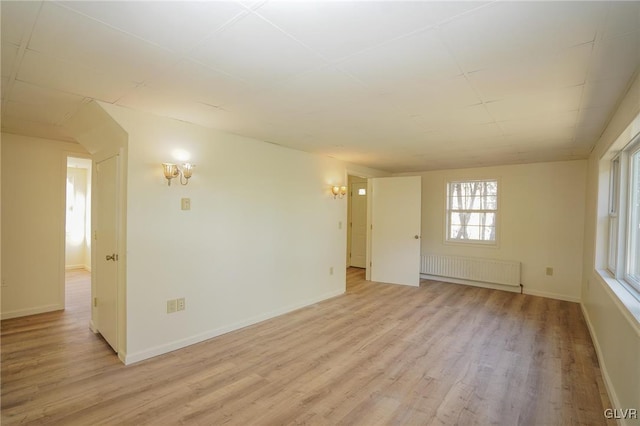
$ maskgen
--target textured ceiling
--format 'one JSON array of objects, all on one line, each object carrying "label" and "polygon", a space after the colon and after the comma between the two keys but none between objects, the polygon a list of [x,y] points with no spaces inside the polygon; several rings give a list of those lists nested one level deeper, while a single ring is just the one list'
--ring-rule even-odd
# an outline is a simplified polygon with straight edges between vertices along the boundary
[{"label": "textured ceiling", "polygon": [[72,141],[63,124],[82,104],[94,99],[219,129],[392,172],[586,158],[640,65],[640,2],[372,2],[368,1],[110,2],[1,2],[2,131]]}]

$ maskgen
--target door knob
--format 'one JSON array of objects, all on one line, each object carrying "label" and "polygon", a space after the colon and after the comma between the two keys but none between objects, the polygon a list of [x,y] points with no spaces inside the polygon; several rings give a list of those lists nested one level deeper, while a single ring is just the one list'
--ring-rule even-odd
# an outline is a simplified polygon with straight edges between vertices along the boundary
[{"label": "door knob", "polygon": [[419,235],[415,235],[414,237],[415,239],[419,239],[420,238]]},{"label": "door knob", "polygon": [[117,260],[117,256],[115,253],[111,255],[106,255],[106,260],[108,261],[110,260],[115,261]]}]

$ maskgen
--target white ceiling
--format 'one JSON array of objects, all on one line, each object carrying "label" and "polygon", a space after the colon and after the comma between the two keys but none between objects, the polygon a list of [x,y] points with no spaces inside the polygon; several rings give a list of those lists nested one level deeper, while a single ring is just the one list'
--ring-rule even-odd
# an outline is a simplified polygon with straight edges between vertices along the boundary
[{"label": "white ceiling", "polygon": [[640,66],[640,2],[517,2],[327,1],[93,2],[13,2],[1,1],[2,131],[72,141],[63,124],[82,104],[94,99],[219,129],[392,172],[586,158]]}]

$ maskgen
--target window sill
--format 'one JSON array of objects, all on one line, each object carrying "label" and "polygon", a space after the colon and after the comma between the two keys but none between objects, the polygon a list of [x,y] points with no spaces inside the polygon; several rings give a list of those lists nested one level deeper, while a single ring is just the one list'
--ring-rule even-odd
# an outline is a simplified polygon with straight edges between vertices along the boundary
[{"label": "window sill", "polygon": [[484,242],[477,240],[462,240],[445,239],[442,243],[446,245],[457,246],[478,247],[487,248],[499,248],[499,244],[496,242]]},{"label": "window sill", "polygon": [[628,284],[620,282],[618,279],[612,278],[608,271],[604,270],[595,270],[596,273],[612,292],[617,302],[622,305],[624,315],[629,320],[636,330],[636,331],[640,336],[640,295],[632,288]]}]

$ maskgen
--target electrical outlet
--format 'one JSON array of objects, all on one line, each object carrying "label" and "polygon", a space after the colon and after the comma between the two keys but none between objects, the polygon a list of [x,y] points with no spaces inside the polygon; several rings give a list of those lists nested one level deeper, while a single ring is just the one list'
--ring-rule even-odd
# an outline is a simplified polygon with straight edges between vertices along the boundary
[{"label": "electrical outlet", "polygon": [[329,269],[329,274],[332,275],[334,274],[334,269],[335,268],[331,267]]},{"label": "electrical outlet", "polygon": [[552,267],[547,267],[546,270],[546,275],[548,276],[552,276],[554,271]]},{"label": "electrical outlet", "polygon": [[181,298],[177,299],[177,311],[181,311],[185,310],[185,298]]},{"label": "electrical outlet", "polygon": [[167,313],[173,313],[177,311],[177,299],[167,300]]},{"label": "electrical outlet", "polygon": [[339,221],[338,224],[338,229],[341,230],[342,228],[342,221]]}]

